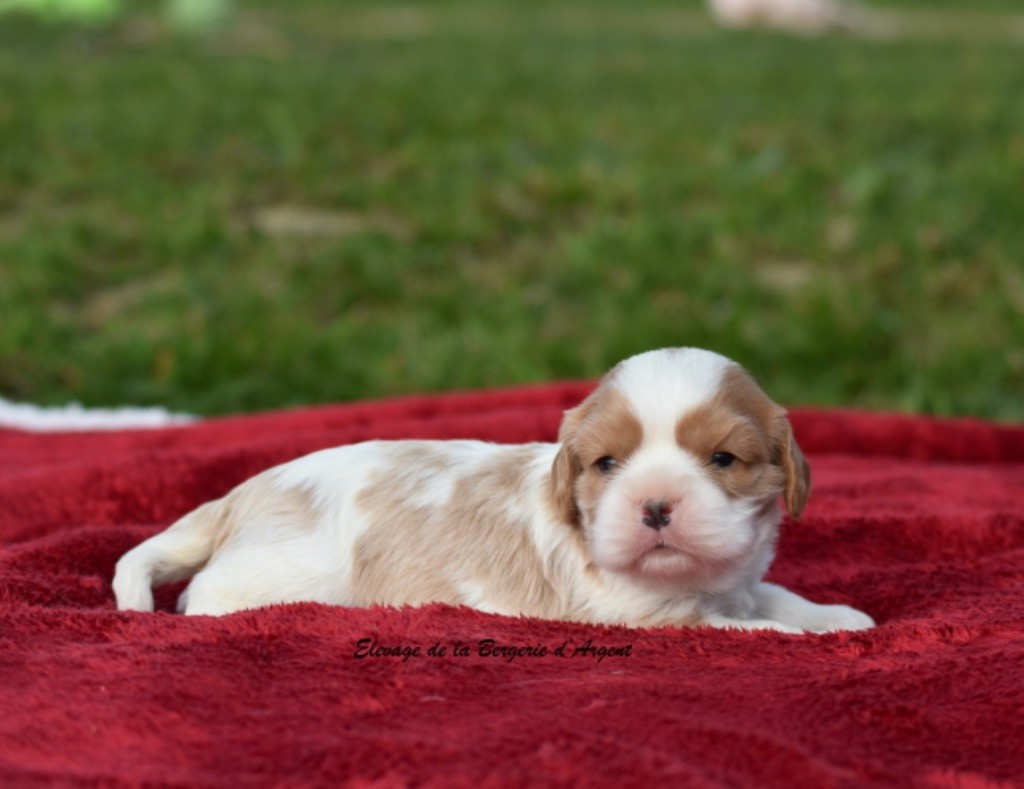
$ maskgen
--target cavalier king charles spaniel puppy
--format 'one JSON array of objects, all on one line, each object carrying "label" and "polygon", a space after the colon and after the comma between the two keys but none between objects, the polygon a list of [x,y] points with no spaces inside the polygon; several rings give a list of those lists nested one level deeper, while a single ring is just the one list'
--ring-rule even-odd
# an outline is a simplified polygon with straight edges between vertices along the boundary
[{"label": "cavalier king charles spaniel puppy", "polygon": [[557,444],[500,445],[475,441],[374,441],[317,452],[268,470],[248,480],[222,498],[202,506],[120,558],[113,583],[119,609],[152,611],[152,586],[194,577],[178,603],[184,613],[217,615],[276,603],[307,601],[352,606],[446,603],[509,615],[637,626],[678,625],[765,629],[793,633],[865,629],[875,624],[869,616],[845,605],[818,605],[763,579],[773,557],[782,500],[791,516],[798,517],[808,497],[811,474],[785,414],[738,364],[710,351],[683,348],[652,351],[630,358],[610,371],[591,395],[564,415]]}]

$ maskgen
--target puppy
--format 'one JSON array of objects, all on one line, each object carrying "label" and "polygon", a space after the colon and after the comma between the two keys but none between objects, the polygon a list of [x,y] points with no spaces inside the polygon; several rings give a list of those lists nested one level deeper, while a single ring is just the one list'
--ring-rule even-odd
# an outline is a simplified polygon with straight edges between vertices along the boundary
[{"label": "puppy", "polygon": [[113,583],[119,609],[153,610],[152,586],[194,577],[178,603],[185,614],[219,614],[281,602],[312,601],[351,606],[422,604],[435,601],[510,615],[629,625],[703,625],[800,633],[866,629],[874,624],[869,616],[844,605],[817,605],[762,579],[772,560],[782,497],[791,516],[798,517],[810,491],[810,473],[785,414],[738,364],[706,350],[683,348],[647,352],[620,363],[580,405],[565,414],[557,444],[498,445],[474,441],[375,441],[317,452],[263,472],[216,501],[204,505],[120,558]]}]

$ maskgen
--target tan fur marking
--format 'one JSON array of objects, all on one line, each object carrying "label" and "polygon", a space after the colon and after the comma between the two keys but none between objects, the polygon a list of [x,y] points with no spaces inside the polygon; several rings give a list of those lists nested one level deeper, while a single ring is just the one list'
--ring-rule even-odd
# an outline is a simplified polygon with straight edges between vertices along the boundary
[{"label": "tan fur marking", "polygon": [[587,400],[581,405],[565,413],[560,427],[559,436],[560,448],[553,463],[550,488],[553,509],[560,521],[579,526],[579,513],[576,503],[574,490],[576,479],[582,470],[581,463],[572,445],[572,439],[589,406]]},{"label": "tan fur marking", "polygon": [[594,465],[600,459],[608,455],[622,465],[637,450],[643,439],[643,429],[626,396],[607,383],[615,371],[613,370],[600,386],[578,407],[567,413],[560,430],[559,440],[562,445],[552,471],[554,498],[563,520],[579,524],[581,514],[586,522],[593,518],[594,510],[609,480]]},{"label": "tan fur marking", "polygon": [[413,475],[427,467],[431,473],[450,470],[453,466],[453,462],[445,453],[439,452],[428,444],[411,441],[408,445],[400,444],[389,448],[389,460],[394,467],[406,470]]},{"label": "tan fur marking", "polygon": [[789,420],[784,416],[776,420],[774,437],[778,450],[778,458],[782,465],[786,480],[784,496],[788,512],[795,518],[799,518],[806,504],[811,488],[811,471],[803,453],[795,440]]},{"label": "tan fur marking", "polygon": [[227,543],[243,525],[250,525],[254,522],[272,523],[276,526],[308,531],[316,526],[319,517],[311,492],[301,488],[281,488],[273,485],[267,475],[261,475],[236,488],[222,499],[204,506],[201,510],[211,507],[207,526],[213,536],[213,556]]},{"label": "tan fur marking", "polygon": [[398,475],[379,475],[357,497],[355,501],[374,525],[356,544],[353,557],[352,604],[416,604],[435,601],[456,604],[464,602],[461,584],[488,590],[486,604],[498,610],[548,618],[562,616],[562,604],[545,575],[545,569],[530,536],[531,516],[515,514],[516,501],[529,494],[525,479],[526,468],[537,457],[534,448],[511,446],[487,465],[456,480],[451,499],[441,506],[420,507],[409,504],[430,480],[423,472],[424,465],[436,467],[440,457],[433,453],[420,459],[420,465]]},{"label": "tan fur marking", "polygon": [[[676,437],[679,444],[706,465],[710,476],[729,496],[773,500],[784,493],[788,511],[797,518],[802,510],[810,488],[810,470],[792,435],[792,430],[783,408],[767,397],[750,375],[736,364],[725,372],[717,394],[710,402],[686,413],[676,423]],[[729,467],[717,468],[710,461],[715,452],[729,452],[738,458]]]}]

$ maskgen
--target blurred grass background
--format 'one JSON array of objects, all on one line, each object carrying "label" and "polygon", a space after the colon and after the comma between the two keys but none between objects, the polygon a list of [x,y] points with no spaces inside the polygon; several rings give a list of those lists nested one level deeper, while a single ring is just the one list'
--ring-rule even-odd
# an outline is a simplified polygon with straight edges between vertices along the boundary
[{"label": "blurred grass background", "polygon": [[1024,410],[1024,11],[1016,0],[875,3],[903,20],[893,36],[805,38],[715,29],[698,2],[579,0],[448,0],[418,3],[265,0],[238,4],[229,27],[189,40],[166,30],[155,5],[136,6],[113,24],[90,28],[45,24],[21,15],[0,16],[0,396],[43,403],[154,404],[206,414],[597,375],[628,354],[668,345],[706,346],[741,360],[781,402],[904,410],[1021,420]]}]

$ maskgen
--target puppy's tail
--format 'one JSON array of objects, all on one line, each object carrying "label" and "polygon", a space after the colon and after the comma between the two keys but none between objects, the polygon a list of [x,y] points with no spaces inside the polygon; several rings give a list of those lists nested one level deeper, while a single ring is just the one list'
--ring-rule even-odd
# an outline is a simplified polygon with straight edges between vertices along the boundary
[{"label": "puppy's tail", "polygon": [[224,499],[208,503],[180,519],[165,531],[145,541],[124,555],[117,563],[113,583],[118,610],[152,611],[154,606],[152,587],[191,577],[205,565],[212,555],[217,539],[227,520]]}]

